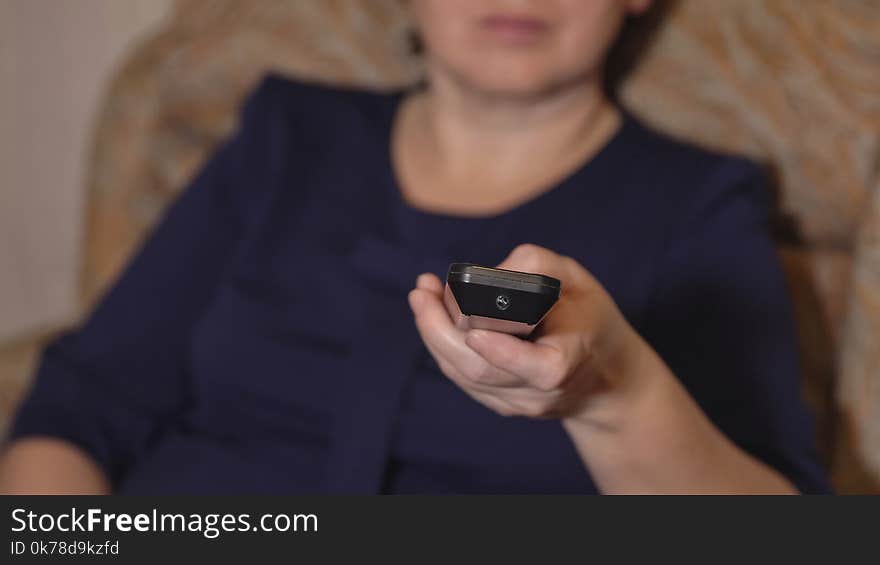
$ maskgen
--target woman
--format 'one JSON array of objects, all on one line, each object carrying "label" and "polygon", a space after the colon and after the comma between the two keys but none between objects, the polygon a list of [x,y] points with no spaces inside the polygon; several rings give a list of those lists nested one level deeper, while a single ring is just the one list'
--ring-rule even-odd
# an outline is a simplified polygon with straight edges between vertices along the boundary
[{"label": "woman", "polygon": [[[602,90],[604,59],[625,18],[646,11],[650,0],[574,0],[540,1],[413,0],[409,6],[425,47],[426,87],[414,91],[381,94],[332,89],[269,76],[247,100],[239,131],[205,166],[86,324],[48,347],[33,390],[17,416],[0,478],[6,491],[159,493],[594,492],[824,492],[828,487],[814,457],[810,419],[800,401],[792,320],[773,246],[765,231],[766,204],[757,169],[742,159],[700,151],[651,132],[610,102]],[[529,342],[495,332],[456,330],[442,304],[442,275],[453,260],[552,275],[564,281],[561,300]]]}]

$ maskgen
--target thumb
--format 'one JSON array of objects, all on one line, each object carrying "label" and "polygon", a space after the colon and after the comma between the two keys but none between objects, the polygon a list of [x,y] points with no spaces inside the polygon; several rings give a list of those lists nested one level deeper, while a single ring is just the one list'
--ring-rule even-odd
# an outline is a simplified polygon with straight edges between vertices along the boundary
[{"label": "thumb", "polygon": [[533,244],[518,244],[497,267],[503,269],[546,275],[563,280],[567,274],[562,256],[546,248]]}]

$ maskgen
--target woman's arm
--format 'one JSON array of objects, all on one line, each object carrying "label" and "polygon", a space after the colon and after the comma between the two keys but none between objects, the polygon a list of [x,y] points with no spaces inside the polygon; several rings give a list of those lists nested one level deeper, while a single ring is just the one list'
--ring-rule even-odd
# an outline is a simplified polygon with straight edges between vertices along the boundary
[{"label": "woman's arm", "polygon": [[107,491],[177,422],[193,402],[194,390],[188,370],[189,352],[193,331],[222,280],[236,250],[270,192],[272,168],[268,166],[269,142],[276,138],[278,95],[276,82],[268,79],[247,99],[238,132],[216,152],[171,207],[123,273],[82,326],[52,342],[43,353],[33,386],[14,418],[10,436],[12,441],[0,464],[4,487],[20,491]]},{"label": "woman's arm", "polygon": [[442,283],[432,274],[421,275],[410,298],[420,333],[445,374],[473,398],[502,415],[560,419],[602,493],[796,493],[796,489],[782,475],[737,447],[711,422],[651,347],[633,330],[595,280],[574,261],[535,246],[519,246],[500,267],[549,274],[563,280],[563,297],[543,322],[543,332],[533,343],[505,334],[483,330],[458,331],[449,318],[442,303]]},{"label": "woman's arm", "polygon": [[678,380],[648,345],[634,334],[632,351],[623,365],[633,374],[618,376],[633,384],[624,391],[596,400],[601,405],[588,408],[579,415],[563,419],[563,424],[601,491],[607,493],[710,493],[795,494],[797,490],[792,483],[777,471],[744,451],[724,435],[709,419]]},{"label": "woman's arm", "polygon": [[0,494],[110,494],[110,482],[102,469],[92,457],[75,445],[69,442],[49,437],[32,437],[16,441],[9,445],[0,459]]},{"label": "woman's arm", "polygon": [[655,294],[651,295],[645,338],[630,325],[606,291],[578,262],[533,245],[519,246],[499,267],[548,274],[564,281],[559,304],[547,315],[533,342],[485,330],[460,331],[453,326],[442,304],[442,284],[434,275],[423,274],[409,297],[419,332],[444,373],[472,397],[500,414],[560,419],[602,492],[828,492],[828,487],[815,456],[810,419],[800,397],[794,329],[778,261],[764,224],[766,213],[762,190],[752,168],[739,165],[719,169],[715,185],[707,188],[686,216],[674,222],[683,232],[673,237],[659,267]]}]

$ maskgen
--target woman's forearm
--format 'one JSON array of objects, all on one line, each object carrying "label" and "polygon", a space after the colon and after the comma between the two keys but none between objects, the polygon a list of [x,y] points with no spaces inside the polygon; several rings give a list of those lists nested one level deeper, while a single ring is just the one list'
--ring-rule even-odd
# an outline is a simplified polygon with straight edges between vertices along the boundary
[{"label": "woman's forearm", "polygon": [[94,460],[79,448],[68,442],[52,438],[35,437],[18,440],[10,444],[0,457],[0,493],[7,494],[107,494],[111,491],[109,480]]},{"label": "woman's forearm", "polygon": [[639,377],[632,379],[633,386],[616,397],[597,399],[597,405],[588,408],[588,418],[568,417],[563,423],[600,490],[606,493],[747,493],[792,494],[797,492],[793,485],[779,473],[742,450],[726,437],[708,418],[655,352],[646,345],[627,364],[629,370],[639,371]]}]

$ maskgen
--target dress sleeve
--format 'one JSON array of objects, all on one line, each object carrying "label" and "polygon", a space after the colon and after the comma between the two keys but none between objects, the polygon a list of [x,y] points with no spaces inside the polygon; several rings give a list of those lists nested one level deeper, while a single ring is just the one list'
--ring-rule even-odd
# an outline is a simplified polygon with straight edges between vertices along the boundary
[{"label": "dress sleeve", "polygon": [[254,179],[254,171],[266,170],[258,160],[266,154],[274,97],[271,79],[267,79],[245,100],[237,133],[221,146],[176,200],[116,282],[81,327],[53,341],[44,351],[31,389],[12,422],[11,439],[40,435],[68,440],[86,451],[102,466],[114,483],[177,419],[193,399],[187,368],[190,336],[248,224],[248,215],[264,197],[261,179]]},{"label": "dress sleeve", "polygon": [[779,259],[768,229],[769,206],[766,189],[759,168],[740,159],[726,159],[682,214],[659,265],[657,280],[648,308],[645,336],[718,428],[744,450],[781,472],[803,493],[825,493],[830,489],[816,453],[812,419],[801,398],[800,375],[795,327]]}]

